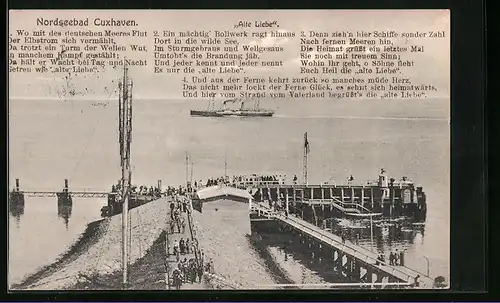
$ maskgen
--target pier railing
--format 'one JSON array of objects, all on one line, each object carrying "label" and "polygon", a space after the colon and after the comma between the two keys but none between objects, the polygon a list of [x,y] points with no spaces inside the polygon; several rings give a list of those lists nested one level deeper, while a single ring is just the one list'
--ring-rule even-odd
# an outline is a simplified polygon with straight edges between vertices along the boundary
[{"label": "pier railing", "polygon": [[336,198],[332,198],[330,199],[303,199],[303,202],[310,204],[319,204],[323,205],[326,204],[330,204],[332,205],[341,211],[345,213],[371,214],[376,215],[380,215],[377,213],[375,213],[360,204],[356,203],[348,202],[344,202]]},{"label": "pier railing", "polygon": [[[109,195],[111,194],[115,194],[117,193],[95,191],[89,190],[83,190],[79,191],[68,191],[67,193],[73,197],[80,198],[105,198]],[[29,197],[56,197],[58,193],[60,193],[63,191],[38,191],[32,190],[34,191],[20,191],[20,193],[22,193]]]},{"label": "pier railing", "polygon": [[271,211],[267,206],[261,203],[256,203],[252,205],[252,210],[259,212],[267,217],[277,219],[299,230],[300,230],[317,239],[321,242],[334,247],[355,258],[378,269],[379,270],[408,283],[413,285],[414,279],[419,275],[421,279],[420,282],[422,286],[432,287],[433,283],[432,279],[424,274],[404,266],[392,266],[385,262],[380,261],[377,254],[363,247],[357,245],[345,243],[337,236],[301,219],[290,216],[286,216],[278,212]]},{"label": "pier railing", "polygon": [[382,288],[405,289],[411,287],[411,283],[404,282],[400,283],[365,283],[334,283],[312,284],[313,283],[305,284],[265,284],[259,285],[259,289],[291,289],[295,288],[304,289],[357,289],[355,288],[363,289]]}]

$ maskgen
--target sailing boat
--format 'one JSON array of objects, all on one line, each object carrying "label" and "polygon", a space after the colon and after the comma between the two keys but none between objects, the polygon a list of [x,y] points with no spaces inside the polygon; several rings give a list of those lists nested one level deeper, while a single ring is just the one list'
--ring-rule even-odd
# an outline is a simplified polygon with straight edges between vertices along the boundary
[{"label": "sailing boat", "polygon": [[[255,100],[253,108],[245,108],[245,100],[242,98],[234,98],[232,99],[227,99],[222,102],[222,108],[215,108],[215,103],[213,99],[209,100],[209,105],[207,110],[191,110],[190,113],[191,116],[216,117],[227,117],[231,116],[244,117],[272,117],[275,111],[268,109],[260,109],[260,100]],[[235,103],[240,102],[241,104],[239,108],[228,108],[227,105],[229,103]]]}]

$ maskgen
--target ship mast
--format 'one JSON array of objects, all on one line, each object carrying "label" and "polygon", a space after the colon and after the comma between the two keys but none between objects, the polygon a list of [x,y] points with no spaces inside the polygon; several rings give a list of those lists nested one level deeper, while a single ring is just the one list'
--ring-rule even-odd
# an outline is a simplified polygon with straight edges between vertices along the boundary
[{"label": "ship mast", "polygon": [[304,135],[304,144],[303,148],[304,152],[303,161],[303,174],[304,184],[306,185],[309,183],[307,182],[308,176],[308,156],[310,149],[308,140],[307,135],[307,131]]},{"label": "ship mast", "polygon": [[189,181],[189,172],[188,174],[189,168],[189,161],[188,163],[189,159],[188,153],[186,150],[185,155],[185,161],[186,177],[186,188],[188,187]]},{"label": "ship mast", "polygon": [[224,175],[226,181],[227,178],[227,151],[226,149],[224,160]]},{"label": "ship mast", "polygon": [[119,89],[120,93],[119,98],[119,133],[120,155],[121,162],[120,165],[122,170],[121,179],[122,218],[122,280],[123,288],[127,288],[128,280],[128,225],[128,212],[131,180],[130,157],[130,152],[132,136],[132,93],[133,83],[128,77],[128,69],[126,60],[124,60],[124,65],[123,78],[119,83]]},{"label": "ship mast", "polygon": [[190,181],[192,187],[193,181],[193,176],[194,162],[191,162],[190,178]]}]

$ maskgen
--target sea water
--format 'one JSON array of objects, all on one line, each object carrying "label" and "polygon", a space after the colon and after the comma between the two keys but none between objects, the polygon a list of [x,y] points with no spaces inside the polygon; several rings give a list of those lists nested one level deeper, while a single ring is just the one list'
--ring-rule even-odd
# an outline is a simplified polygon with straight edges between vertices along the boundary
[{"label": "sea water", "polygon": [[[285,173],[291,178],[295,174],[300,177],[302,172],[303,134],[307,131],[310,144],[308,167],[309,183],[318,183],[326,181],[341,183],[352,175],[356,181],[376,179],[381,167],[397,180],[405,175],[423,187],[427,195],[428,214],[425,226],[403,231],[403,236],[393,237],[390,230],[376,229],[375,249],[406,249],[406,264],[426,274],[428,260],[430,275],[449,277],[449,223],[450,204],[449,197],[450,149],[449,100],[281,100],[261,102],[261,107],[273,108],[277,112],[273,118],[216,118],[190,117],[189,109],[206,107],[205,100],[150,100],[134,98],[132,156],[133,184],[152,186],[162,179],[164,187],[186,183],[185,153],[188,152],[194,181],[224,175],[226,158],[228,175],[256,173]],[[20,178],[21,189],[60,190],[64,184],[64,179],[69,179],[70,190],[87,189],[106,192],[120,177],[117,121],[118,117],[117,101],[103,98],[94,100],[35,100],[17,99],[9,101],[9,187],[13,188],[14,178]],[[107,203],[102,199],[74,199],[72,214],[67,224],[57,216],[57,198],[26,198],[24,214],[18,218],[9,217],[9,284],[19,282],[23,277],[52,262],[65,252],[85,229],[87,224],[100,218],[100,208]],[[334,220],[336,230],[359,224],[361,245],[373,249],[366,223]],[[292,277],[299,276],[298,265],[289,265],[297,256],[291,256],[282,267],[291,268]],[[283,247],[270,247],[271,254],[281,259]]]}]

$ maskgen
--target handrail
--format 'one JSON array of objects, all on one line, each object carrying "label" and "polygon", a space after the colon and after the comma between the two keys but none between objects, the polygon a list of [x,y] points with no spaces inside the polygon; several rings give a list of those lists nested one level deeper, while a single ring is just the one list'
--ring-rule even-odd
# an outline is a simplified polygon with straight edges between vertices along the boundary
[{"label": "handrail", "polygon": [[[274,217],[282,221],[295,224],[307,230],[311,236],[314,236],[324,243],[329,244],[333,246],[341,246],[341,250],[355,257],[355,253],[358,252],[365,257],[365,262],[368,263],[368,260],[378,262],[382,265],[386,266],[385,268],[392,266],[384,262],[380,261],[376,256],[376,254],[370,251],[363,247],[359,246],[353,247],[353,245],[344,243],[330,236],[323,235],[323,230],[320,232],[315,229],[319,228],[315,226],[308,222],[300,222],[304,221],[290,216],[286,217],[285,218],[282,214],[276,213]],[[409,274],[403,271],[398,268],[392,267],[392,273],[397,272],[407,277],[408,281],[416,277],[411,275],[412,274],[417,274],[422,277],[426,277],[424,274],[410,268],[402,266],[407,270],[412,272]],[[261,211],[269,209],[267,207],[260,204],[256,205],[252,205],[252,208],[259,208]],[[361,257],[358,257],[358,259],[362,260]]]},{"label": "handrail", "polygon": [[[307,229],[313,234],[320,240],[326,243],[329,243],[328,239],[332,245],[335,243],[340,244],[342,245],[342,249],[345,253],[349,253],[354,257],[356,257],[355,254],[357,252],[367,257],[367,260],[373,261],[377,262],[377,261],[385,265],[385,262],[382,262],[375,257],[367,255],[355,248],[350,245],[351,244],[342,243],[337,240],[333,238],[328,237],[324,235],[303,223],[301,222],[296,221],[292,219],[294,223],[298,224]],[[406,276],[409,278],[415,278],[408,274],[395,268],[391,268],[395,271],[397,271]],[[371,253],[371,254],[375,254],[373,252],[369,251],[362,247],[358,247]],[[284,219],[279,216],[277,217],[283,220]],[[346,249],[347,247],[349,250],[348,252]]]},{"label": "handrail", "polygon": [[[360,213],[363,213],[363,211],[367,213],[374,213],[374,212],[363,206],[357,203],[347,202],[343,202],[337,198],[333,197],[329,199],[303,199],[304,202],[315,202],[313,201],[325,202],[333,204],[337,204],[344,209],[343,211],[346,212],[345,210],[348,209],[356,209],[360,211]],[[347,206],[354,206],[354,208],[350,207]]]},{"label": "handrail", "polygon": [[338,203],[340,203],[347,206],[348,205],[353,205],[357,208],[361,208],[360,209],[365,211],[369,213],[373,213],[372,211],[365,207],[357,203],[348,202],[344,202],[338,199],[339,198],[332,197],[332,201],[333,200]]},{"label": "handrail", "polygon": [[[310,227],[303,223],[294,218],[288,217],[288,220],[293,220],[297,224],[313,232],[314,234],[319,235],[318,238],[328,244],[328,242],[321,238],[325,238],[325,235],[322,235],[319,231],[314,230],[315,226],[307,222],[305,222],[309,225],[314,226],[314,228]],[[392,267],[393,272],[396,271],[406,276],[410,279],[415,278],[407,273],[394,267]],[[374,257],[371,257],[361,252],[360,253],[368,257],[372,261],[377,261],[383,265],[391,266],[385,262],[383,262]],[[342,243],[343,248],[348,247],[352,251],[360,251],[355,248],[353,248],[351,244]],[[422,273],[404,266],[402,267],[417,274],[421,275],[421,277],[426,277]],[[374,254],[374,253],[361,246],[356,247],[359,248],[367,252],[367,253]],[[332,244],[335,242],[339,244],[341,243],[338,240],[331,238],[329,239],[332,240]],[[285,222],[283,217],[279,214],[278,218]]]},{"label": "handrail", "polygon": [[360,283],[335,283],[313,284],[312,283],[306,284],[266,284],[257,285],[262,288],[271,287],[283,288],[281,287],[301,287],[299,286],[312,287],[317,286],[323,288],[346,287],[354,287],[358,286],[362,288],[370,287],[375,286],[399,286],[403,287],[412,285],[412,283],[407,282],[393,283],[395,282],[387,283],[376,283],[378,282],[371,283],[367,283],[364,282]]}]

